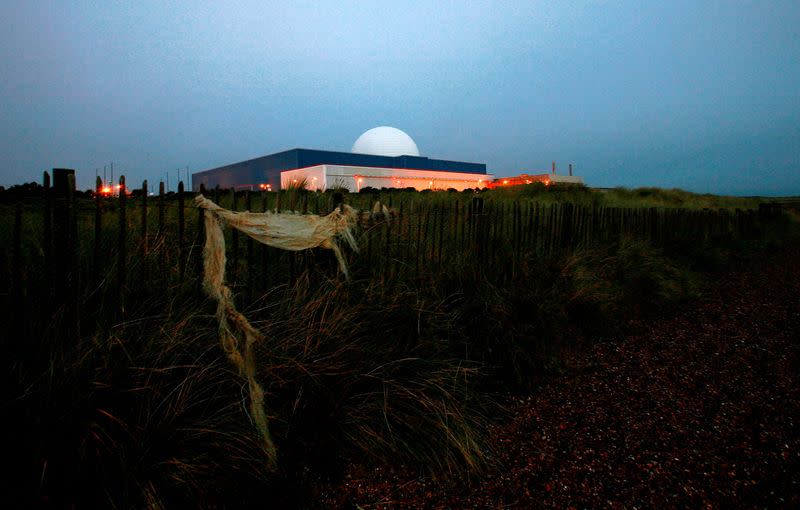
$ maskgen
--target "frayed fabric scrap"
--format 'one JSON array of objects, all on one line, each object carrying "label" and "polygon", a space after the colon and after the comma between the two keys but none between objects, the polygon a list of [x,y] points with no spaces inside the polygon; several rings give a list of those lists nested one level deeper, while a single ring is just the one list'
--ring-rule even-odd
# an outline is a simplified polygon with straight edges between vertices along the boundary
[{"label": "frayed fabric scrap", "polygon": [[203,254],[204,262],[204,291],[217,302],[216,314],[219,324],[219,338],[225,353],[248,384],[250,416],[262,436],[266,452],[273,469],[277,462],[277,452],[269,431],[268,419],[264,406],[264,392],[256,377],[254,345],[264,339],[264,335],[252,326],[244,315],[235,308],[232,291],[225,283],[226,254],[223,226],[227,225],[244,233],[258,242],[284,250],[298,251],[318,247],[333,250],[344,276],[349,277],[346,262],[340,248],[342,239],[357,252],[357,244],[351,230],[358,219],[358,211],[344,204],[326,216],[271,212],[260,213],[228,211],[200,194],[195,199],[196,206],[205,210],[204,223],[206,237]]}]

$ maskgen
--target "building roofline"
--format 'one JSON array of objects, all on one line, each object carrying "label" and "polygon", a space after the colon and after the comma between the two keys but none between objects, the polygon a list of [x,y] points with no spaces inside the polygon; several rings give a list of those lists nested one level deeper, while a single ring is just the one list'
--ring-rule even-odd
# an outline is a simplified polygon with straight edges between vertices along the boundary
[{"label": "building roofline", "polygon": [[[486,163],[479,163],[464,161],[459,161],[436,158],[431,158],[427,156],[403,155],[393,156],[389,156],[338,151],[322,149],[312,149],[300,147],[293,148],[271,153],[264,155],[211,168],[199,171],[192,174],[193,175],[201,176],[207,172],[211,172],[235,165],[244,164],[265,158],[298,151],[319,152],[335,154],[342,154],[364,156],[372,156],[392,159],[396,160],[405,157],[436,161],[442,161],[465,164],[476,165],[482,165],[486,167]],[[363,166],[373,166],[371,165],[360,165]]]}]

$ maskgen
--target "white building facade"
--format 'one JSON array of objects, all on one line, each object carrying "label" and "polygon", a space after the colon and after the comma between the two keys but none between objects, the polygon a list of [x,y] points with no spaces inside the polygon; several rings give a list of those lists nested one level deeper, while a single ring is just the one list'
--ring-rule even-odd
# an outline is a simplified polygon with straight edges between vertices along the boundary
[{"label": "white building facade", "polygon": [[335,165],[322,164],[310,167],[291,170],[281,171],[281,188],[286,189],[302,185],[311,191],[344,188],[351,192],[357,192],[366,187],[377,188],[407,188],[412,187],[419,191],[427,189],[432,190],[442,190],[453,189],[460,190],[488,187],[495,176],[488,174],[480,174],[464,172],[406,169]]}]

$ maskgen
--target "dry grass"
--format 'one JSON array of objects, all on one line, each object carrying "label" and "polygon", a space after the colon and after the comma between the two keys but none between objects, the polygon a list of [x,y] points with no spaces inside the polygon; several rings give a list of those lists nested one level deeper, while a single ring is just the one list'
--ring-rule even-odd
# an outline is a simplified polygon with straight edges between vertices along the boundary
[{"label": "dry grass", "polygon": [[158,507],[181,506],[190,502],[236,502],[238,490],[265,479],[262,452],[239,405],[240,385],[215,344],[209,321],[188,307],[167,310],[165,314],[118,325],[108,334],[96,336],[64,354],[46,353],[38,363],[30,360],[17,383],[20,392],[9,408],[21,419],[15,432],[21,471],[17,495],[23,504],[51,502],[57,506]]},{"label": "dry grass", "polygon": [[[241,506],[268,501],[278,506],[308,506],[319,477],[335,477],[348,458],[366,458],[379,465],[407,464],[441,477],[479,472],[494,461],[485,440],[489,417],[498,414],[491,394],[527,388],[558,366],[560,351],[603,336],[618,319],[651,312],[693,294],[703,272],[719,268],[744,250],[765,247],[763,238],[746,245],[713,239],[702,245],[676,244],[657,251],[642,241],[625,239],[557,257],[525,254],[518,278],[501,280],[461,269],[452,259],[414,279],[373,280],[366,275],[347,284],[317,261],[289,285],[272,286],[244,312],[268,337],[258,350],[259,377],[267,392],[267,407],[279,453],[279,471],[270,474],[258,437],[244,410],[242,384],[219,349],[212,305],[197,296],[197,281],[176,275],[174,246],[170,245],[168,275],[153,286],[137,278],[148,269],[152,275],[160,265],[156,251],[142,261],[134,253],[128,263],[129,300],[125,320],[116,319],[113,250],[99,274],[90,274],[90,244],[81,244],[79,311],[85,326],[81,345],[65,345],[61,312],[43,318],[37,302],[41,269],[31,262],[25,279],[28,304],[24,327],[9,328],[1,346],[9,365],[2,403],[15,442],[6,464],[13,469],[14,498],[27,505],[48,501],[56,506],[151,507]],[[540,192],[594,202],[599,194],[584,189],[530,190],[532,200]],[[103,229],[103,247],[115,246],[113,213]],[[6,306],[0,321],[4,327],[21,323]],[[423,200],[452,201],[452,193],[429,193]],[[26,241],[22,251],[38,261],[37,247]],[[786,232],[762,233],[779,240]],[[415,252],[398,248],[395,257]],[[23,228],[36,229],[37,218]]]},{"label": "dry grass", "polygon": [[483,417],[484,398],[474,388],[480,372],[475,363],[455,357],[449,352],[447,339],[458,315],[439,313],[435,302],[421,302],[418,294],[410,289],[393,289],[392,293],[360,281],[350,285],[331,282],[314,289],[298,284],[269,310],[255,311],[253,315],[264,314],[260,326],[268,335],[268,342],[258,350],[260,376],[271,399],[277,427],[293,462],[326,464],[338,455],[367,456],[379,462],[413,462],[439,473],[480,469],[488,459],[482,445],[482,437],[487,420]]}]

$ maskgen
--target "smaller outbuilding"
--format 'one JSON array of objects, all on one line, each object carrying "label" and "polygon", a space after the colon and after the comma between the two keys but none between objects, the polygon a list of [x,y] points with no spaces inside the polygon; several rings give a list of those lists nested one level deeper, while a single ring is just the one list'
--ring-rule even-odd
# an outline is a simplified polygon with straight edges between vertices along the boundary
[{"label": "smaller outbuilding", "polygon": [[565,184],[582,185],[584,182],[582,177],[573,175],[573,165],[569,164],[569,171],[568,175],[556,174],[556,164],[553,162],[551,173],[529,174],[524,173],[516,176],[502,177],[493,180],[489,186],[490,188],[509,186],[515,186],[535,183],[540,182],[546,185]]}]

